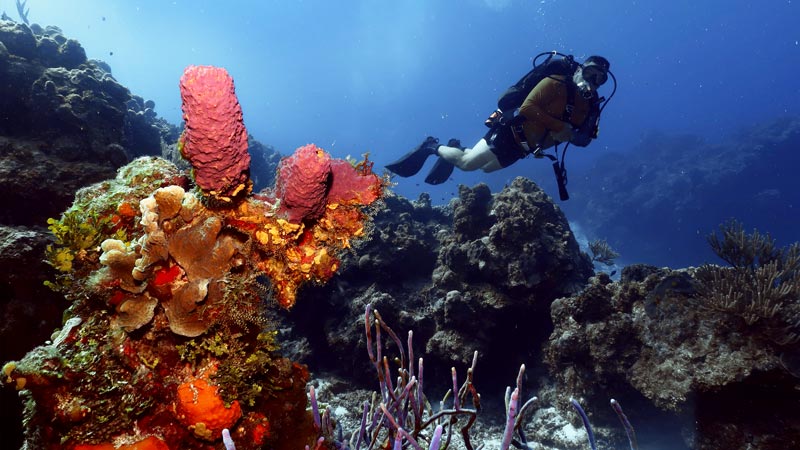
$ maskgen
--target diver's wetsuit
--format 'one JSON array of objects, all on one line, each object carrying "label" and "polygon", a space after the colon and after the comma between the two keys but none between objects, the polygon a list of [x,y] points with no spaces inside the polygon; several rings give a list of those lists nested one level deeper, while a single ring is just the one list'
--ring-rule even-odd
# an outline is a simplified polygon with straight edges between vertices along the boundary
[{"label": "diver's wetsuit", "polygon": [[[531,149],[540,146],[543,150],[552,147],[555,143],[550,133],[557,133],[563,130],[563,123],[562,119],[567,103],[568,90],[564,76],[556,75],[541,80],[528,95],[520,108],[519,114],[525,117],[522,127],[527,141]],[[506,167],[523,158],[526,154],[515,139],[510,126],[505,126],[497,134],[491,150],[497,157],[502,167]],[[574,108],[570,118],[573,128],[578,128],[585,120],[596,97],[585,100],[576,87],[574,102]]]}]

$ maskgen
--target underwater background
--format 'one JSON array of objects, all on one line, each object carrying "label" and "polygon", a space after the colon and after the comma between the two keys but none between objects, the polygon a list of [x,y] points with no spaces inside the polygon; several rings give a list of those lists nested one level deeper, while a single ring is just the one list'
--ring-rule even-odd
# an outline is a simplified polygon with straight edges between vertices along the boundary
[{"label": "underwater background", "polygon": [[[653,171],[672,171],[676,178],[708,162],[702,147],[688,157],[652,157],[659,150],[645,137],[657,131],[672,136],[693,135],[708,145],[735,142],[754,125],[797,114],[800,101],[797,67],[800,56],[797,1],[702,1],[647,2],[610,0],[605,2],[496,0],[375,2],[275,1],[199,2],[159,1],[105,2],[107,1],[31,2],[33,21],[56,25],[86,48],[87,56],[108,62],[116,79],[133,92],[155,102],[158,115],[177,125],[182,120],[175,82],[188,64],[225,66],[235,79],[249,131],[255,138],[283,152],[312,141],[338,157],[368,153],[378,167],[392,161],[432,134],[444,142],[453,136],[470,146],[486,133],[482,123],[495,106],[498,95],[530,69],[532,56],[552,49],[582,59],[595,53],[607,57],[620,86],[602,117],[599,138],[587,148],[571,148],[566,157],[573,200],[562,204],[571,222],[612,243],[622,254],[621,261],[671,265],[699,264],[710,257],[703,236],[734,214],[749,227],[769,230],[782,244],[795,241],[794,228],[783,225],[798,217],[747,211],[727,212],[704,208],[687,216],[692,221],[642,225],[617,236],[610,227],[595,229],[590,223],[600,211],[585,209],[581,196],[632,196],[631,189],[656,182]],[[413,199],[421,192],[430,192],[433,203],[447,203],[456,194],[456,185],[486,182],[494,193],[519,175],[531,178],[553,195],[556,188],[551,168],[545,162],[528,159],[493,174],[455,172],[452,181],[436,187],[423,184],[424,175],[399,181],[394,191]],[[663,192],[662,197],[721,196],[713,201],[750,203],[746,186],[721,191]],[[607,169],[591,170],[601,160],[631,172],[631,184],[622,186],[598,179]],[[681,238],[672,248],[658,247],[644,252],[621,241],[633,233],[642,244],[656,236]],[[798,190],[780,190],[780,200],[769,208],[797,211]],[[608,97],[613,85],[609,81],[600,91]],[[643,213],[634,208],[637,201],[626,211],[632,216]],[[765,187],[760,198],[776,195]],[[2,7],[11,15],[13,1]],[[629,220],[625,215],[613,218],[616,222]],[[665,184],[649,190],[669,189]]]},{"label": "underwater background", "polygon": [[[125,377],[129,368],[115,366],[110,355],[122,347],[137,376],[178,360],[213,360],[225,368],[217,382],[238,393],[245,415],[234,438],[246,450],[246,436],[270,424],[274,443],[304,419],[305,383],[275,387],[274,379],[311,380],[348,432],[358,428],[361,389],[378,387],[364,348],[364,317],[375,307],[402,338],[413,328],[418,353],[425,353],[429,396],[446,390],[451,365],[462,375],[479,350],[478,381],[488,419],[475,428],[476,439],[498,448],[503,386],[512,384],[520,364],[528,364],[524,396],[539,395],[542,403],[526,433],[544,448],[588,448],[576,416],[570,416],[569,394],[580,398],[608,449],[628,446],[608,402],[612,395],[625,405],[646,448],[789,448],[800,442],[800,420],[795,409],[800,366],[800,261],[797,250],[800,191],[800,86],[797,82],[800,42],[798,2],[488,1],[236,1],[26,1],[22,9],[34,32],[24,30],[18,1],[0,0],[4,20],[0,29],[0,206],[0,296],[2,361],[21,360],[17,366],[4,366],[3,401],[21,408],[12,384],[47,399],[53,385],[80,386],[91,364],[109,367],[107,378]],[[337,160],[369,154],[376,173],[430,135],[471,145],[486,133],[483,123],[502,92],[530,69],[533,56],[552,49],[582,59],[597,54],[609,58],[617,89],[600,122],[600,137],[587,148],[570,148],[566,156],[571,200],[559,201],[550,163],[529,158],[492,174],[456,172],[443,186],[426,185],[423,173],[382,185],[376,207],[361,209],[347,229],[327,230],[347,252],[319,244],[341,260],[314,253],[320,272],[293,297],[272,295],[285,270],[266,261],[253,272],[240,268],[237,257],[215,269],[214,277],[237,279],[250,303],[231,314],[227,298],[214,306],[223,320],[174,327],[149,297],[149,313],[133,320],[118,303],[121,290],[97,294],[95,284],[111,252],[125,248],[91,242],[74,253],[67,242],[85,217],[117,211],[113,230],[137,237],[137,203],[159,187],[171,198],[190,198],[191,183],[179,156],[184,70],[193,64],[225,68],[233,79],[250,140],[250,175],[258,191],[273,182],[278,159],[311,142]],[[56,418],[74,442],[99,444],[130,424],[116,422],[101,435],[90,433],[106,404],[91,402],[94,411],[59,390]],[[148,409],[153,398],[170,398],[172,387],[205,383],[213,375],[169,372],[164,385],[123,399],[152,431],[176,406]],[[176,250],[153,274],[154,297],[166,305],[183,278]],[[275,406],[242,386],[285,389],[296,408],[282,421],[257,416]],[[224,244],[246,255],[251,244],[230,243],[267,224],[222,212],[240,233]],[[19,410],[7,409],[0,448],[20,448]],[[275,309],[264,326],[280,344],[240,329],[241,322],[260,325],[261,300]],[[37,379],[43,355],[59,354],[65,366],[47,373],[65,380],[51,384]],[[739,246],[762,244],[763,232],[776,241],[752,262],[732,256]],[[113,177],[118,167],[124,168],[111,186],[125,192],[124,200],[105,194],[108,182],[74,196],[77,189]],[[48,442],[41,434],[44,415],[26,425],[26,443]],[[216,428],[212,437],[195,434],[190,448],[223,448]],[[134,157],[160,154],[177,163],[130,163]],[[187,224],[208,213],[197,205],[187,209]],[[608,242],[608,265],[589,243]],[[90,238],[107,238],[107,222],[100,222]],[[302,448],[302,438],[279,440],[283,448]],[[161,435],[169,443],[183,439],[178,431]],[[218,342],[231,338],[231,347],[221,352]],[[608,97],[614,87],[611,81],[599,90]],[[363,219],[369,239],[359,241]],[[707,239],[716,231],[723,244]]]}]

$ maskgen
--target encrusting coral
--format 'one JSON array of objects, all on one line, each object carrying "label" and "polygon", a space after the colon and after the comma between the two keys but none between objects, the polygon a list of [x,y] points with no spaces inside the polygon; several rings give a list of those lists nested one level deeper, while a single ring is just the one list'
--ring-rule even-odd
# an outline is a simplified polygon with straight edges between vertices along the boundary
[{"label": "encrusting coral", "polygon": [[48,251],[49,260],[61,273],[52,285],[73,302],[65,315],[69,319],[50,344],[36,348],[20,361],[5,364],[3,381],[18,388],[26,401],[26,446],[41,449],[219,449],[223,429],[229,428],[240,449],[275,448],[302,448],[315,434],[305,409],[307,369],[280,356],[264,310],[273,302],[287,309],[294,304],[297,290],[304,282],[326,282],[340,266],[337,254],[349,248],[352,240],[365,236],[371,216],[368,206],[382,197],[387,181],[373,174],[368,160],[355,164],[333,158],[315,145],[306,145],[281,163],[275,188],[253,195],[250,188],[246,135],[231,79],[222,68],[189,67],[180,82],[187,128],[182,140],[183,153],[193,165],[194,189],[188,176],[160,158],[141,158],[120,169],[117,178],[80,190],[72,207],[50,225],[58,239]]}]

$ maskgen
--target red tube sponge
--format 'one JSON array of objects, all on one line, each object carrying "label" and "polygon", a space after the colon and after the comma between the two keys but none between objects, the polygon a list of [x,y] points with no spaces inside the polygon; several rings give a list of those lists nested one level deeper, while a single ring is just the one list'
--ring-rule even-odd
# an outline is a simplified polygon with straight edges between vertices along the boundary
[{"label": "red tube sponge", "polygon": [[235,198],[249,194],[252,184],[249,179],[250,157],[248,151],[247,134],[243,121],[242,111],[235,93],[233,80],[225,69],[209,66],[188,66],[180,80],[183,115],[186,127],[180,143],[183,155],[191,164],[194,169],[195,182],[202,189],[204,194],[217,204],[228,204]]}]

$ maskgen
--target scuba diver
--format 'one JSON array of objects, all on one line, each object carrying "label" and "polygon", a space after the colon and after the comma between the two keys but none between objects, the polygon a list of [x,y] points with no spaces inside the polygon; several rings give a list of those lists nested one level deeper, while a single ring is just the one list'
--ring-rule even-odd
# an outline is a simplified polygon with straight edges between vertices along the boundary
[{"label": "scuba diver", "polygon": [[[430,136],[421,144],[398,160],[386,166],[388,170],[402,177],[409,177],[419,172],[429,156],[437,154],[438,160],[425,179],[426,183],[436,185],[447,181],[455,166],[464,171],[480,170],[491,172],[504,168],[531,154],[538,158],[547,157],[553,161],[561,199],[568,200],[564,162],[565,146],[560,162],[558,158],[558,144],[563,143],[584,147],[597,137],[600,114],[617,89],[614,77],[614,89],[608,100],[598,95],[598,88],[605,84],[611,74],[609,61],[601,56],[590,56],[580,65],[573,57],[555,52],[545,52],[534,58],[534,68],[499,98],[498,107],[484,123],[491,129],[471,149],[462,147],[458,139],[450,139],[447,145],[439,145],[438,139]],[[536,64],[537,58],[548,55],[544,63]],[[546,154],[545,150],[554,147],[556,155]]]}]

